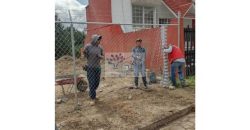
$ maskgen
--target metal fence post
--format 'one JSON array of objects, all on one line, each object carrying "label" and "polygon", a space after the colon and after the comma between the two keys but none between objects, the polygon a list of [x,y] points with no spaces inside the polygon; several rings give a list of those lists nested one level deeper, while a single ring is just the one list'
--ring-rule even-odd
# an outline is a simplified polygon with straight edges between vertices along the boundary
[{"label": "metal fence post", "polygon": [[180,19],[181,15],[180,11],[178,11],[178,46],[180,49]]},{"label": "metal fence post", "polygon": [[169,79],[169,75],[168,72],[169,74],[168,67],[168,56],[164,54],[164,50],[163,52],[165,46],[167,45],[167,26],[161,26],[161,34],[162,48],[163,64],[163,79],[162,83],[163,87],[169,87],[170,83],[169,85],[169,81],[168,77]]},{"label": "metal fence post", "polygon": [[74,87],[75,101],[75,109],[78,109],[78,103],[77,88],[77,83],[76,79],[77,81],[76,77],[77,79],[76,74],[76,65],[75,50],[75,42],[74,38],[73,25],[71,14],[69,9],[68,11],[71,23],[71,37],[72,49],[73,63],[73,68],[74,82]]}]

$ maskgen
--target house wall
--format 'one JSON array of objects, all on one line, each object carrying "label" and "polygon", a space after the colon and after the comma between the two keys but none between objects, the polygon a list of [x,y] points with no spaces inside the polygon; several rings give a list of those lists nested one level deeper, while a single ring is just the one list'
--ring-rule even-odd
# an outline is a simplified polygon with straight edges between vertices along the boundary
[{"label": "house wall", "polygon": [[153,1],[154,4],[150,4],[147,2],[141,3],[143,2],[137,3],[139,2],[131,2],[131,0],[111,0],[112,18],[112,22],[115,23],[132,23],[132,4],[146,6],[156,7],[157,21],[156,23],[158,23],[158,19],[161,18],[175,18],[175,17],[166,7],[162,2],[163,1],[159,0]]},{"label": "house wall", "polygon": [[[110,23],[112,22],[111,7],[111,0],[89,0],[89,3],[87,7],[86,8],[86,17],[87,17],[86,21],[89,22],[105,22]],[[91,35],[93,35],[95,31],[94,30],[103,28],[104,27],[108,25],[89,24],[87,24],[87,33],[86,42],[89,42],[91,39]]]},{"label": "house wall", "polygon": [[190,29],[191,27],[192,29],[192,19],[184,19],[184,28],[187,28],[188,24]]},{"label": "house wall", "polygon": [[115,23],[132,23],[132,11],[131,0],[111,0],[112,7],[111,5],[112,13],[112,22]]},{"label": "house wall", "polygon": [[[171,25],[173,26],[168,26],[167,31],[167,43],[170,43],[174,45],[178,46],[178,26],[175,26]],[[184,52],[184,20],[182,17],[180,20],[180,47],[183,52]],[[176,24],[178,23],[178,19],[172,19],[171,22],[171,24]]]},{"label": "house wall", "polygon": [[192,4],[192,0],[162,0],[177,14],[179,10],[181,14],[182,17],[188,9],[189,9],[191,4]]},{"label": "house wall", "polygon": [[173,18],[176,17],[172,14],[173,13],[169,11],[165,5],[161,2],[162,3],[158,6],[157,7],[158,17],[162,18],[160,17],[167,18],[165,17],[169,18]]},{"label": "house wall", "polygon": [[143,0],[145,1],[139,0],[131,0],[133,1],[132,4],[137,5],[152,7],[156,8],[156,21],[154,22],[159,23],[159,18],[175,18],[175,17],[172,13],[172,12],[168,10],[166,6],[163,4],[162,0]]},{"label": "house wall", "polygon": [[[90,43],[92,34],[99,34],[103,36],[101,44],[103,47],[105,52],[130,52],[135,45],[135,40],[140,37],[143,41],[143,46],[147,49],[146,62],[146,66],[148,69],[152,69],[157,72],[160,72],[162,68],[158,66],[163,66],[162,60],[161,45],[160,29],[158,28],[146,29],[134,32],[129,32],[125,33],[123,29],[120,25],[100,25],[88,24],[88,28],[87,32],[86,43]],[[132,20],[132,16],[130,17],[131,19],[125,17],[129,16],[129,13],[123,15],[117,15],[124,11],[120,10],[122,6],[116,6],[118,7],[111,6],[123,1],[124,6],[129,10],[128,4],[130,0],[90,0],[89,5],[86,10],[87,16],[87,21],[96,22],[110,22],[116,23],[114,22],[128,21]],[[178,26],[168,26],[167,37],[167,42],[173,44],[178,45]],[[181,36],[181,49],[184,50],[184,31],[183,27],[184,25],[184,21],[185,20],[181,19],[180,31],[181,33],[180,38]],[[166,12],[166,8],[164,8],[165,4],[164,6],[159,6],[159,12]],[[177,19],[172,19],[171,23],[177,23]],[[167,16],[168,14],[163,13],[157,15]],[[132,7],[130,10],[132,11]]]},{"label": "house wall", "polygon": [[[115,23],[124,23],[131,24],[132,22],[132,9],[131,0],[111,0],[112,17],[112,22]],[[126,26],[122,26],[123,31],[126,32],[132,31],[132,26],[130,25],[124,25]]]},{"label": "house wall", "polygon": [[174,18],[176,17],[172,14],[173,13],[169,11],[165,5],[161,2],[161,4],[157,6],[156,5],[156,9],[157,13],[156,12],[157,16],[156,23],[159,23],[159,18]]},{"label": "house wall", "polygon": [[[112,20],[113,23],[128,23],[128,24],[132,23],[132,5],[138,5],[152,7],[156,8],[156,14],[154,23],[159,23],[159,18],[173,18],[175,17],[166,7],[163,3],[162,0],[152,0],[144,1],[128,0],[111,0]],[[129,32],[133,31],[133,29],[132,25],[121,25],[123,31],[125,32]]]},{"label": "house wall", "polygon": [[86,7],[87,21],[91,21],[108,22],[112,22],[111,7],[111,0],[89,0],[89,5]]},{"label": "house wall", "polygon": [[192,19],[192,28],[195,28],[195,19]]},{"label": "house wall", "polygon": [[189,11],[188,13],[195,14],[195,8],[193,4],[192,5],[192,6]]}]

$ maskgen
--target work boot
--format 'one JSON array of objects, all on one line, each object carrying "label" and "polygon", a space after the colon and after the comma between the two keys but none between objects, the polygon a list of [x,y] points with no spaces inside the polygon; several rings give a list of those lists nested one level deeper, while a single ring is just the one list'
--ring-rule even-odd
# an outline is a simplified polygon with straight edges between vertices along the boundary
[{"label": "work boot", "polygon": [[148,88],[147,84],[146,77],[142,77],[143,83],[146,89],[147,88]]},{"label": "work boot", "polygon": [[138,77],[135,77],[134,81],[135,83],[135,88],[138,89]]}]

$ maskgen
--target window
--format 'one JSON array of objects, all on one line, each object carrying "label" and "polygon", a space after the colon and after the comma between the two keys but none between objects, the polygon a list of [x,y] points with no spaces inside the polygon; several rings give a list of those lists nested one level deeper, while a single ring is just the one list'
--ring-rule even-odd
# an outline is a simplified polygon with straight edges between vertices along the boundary
[{"label": "window", "polygon": [[[153,24],[154,22],[154,8],[146,7],[144,7],[144,24]],[[151,26],[151,28],[154,26],[150,25],[145,26],[148,28],[150,28]]]},{"label": "window", "polygon": [[[142,24],[143,22],[143,7],[139,6],[133,6],[132,12],[133,22],[133,23],[138,24]],[[134,25],[137,26],[139,25]]]},{"label": "window", "polygon": [[159,20],[159,24],[170,24],[170,19],[166,18],[160,18]]},{"label": "window", "polygon": [[[134,5],[132,7],[132,15],[133,23],[138,24],[153,24],[154,22],[154,12],[155,8],[151,7],[146,7]],[[149,25],[144,25],[146,26],[138,25],[134,25],[134,27],[139,27],[137,28],[143,27],[150,28],[153,26]]]}]

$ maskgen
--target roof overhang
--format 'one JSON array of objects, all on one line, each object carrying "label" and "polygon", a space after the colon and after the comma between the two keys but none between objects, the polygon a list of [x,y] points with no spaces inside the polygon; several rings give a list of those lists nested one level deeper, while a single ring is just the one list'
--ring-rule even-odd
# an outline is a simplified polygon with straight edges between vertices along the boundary
[{"label": "roof overhang", "polygon": [[190,7],[188,9],[183,16],[183,17],[194,18],[195,18],[195,6],[193,2]]},{"label": "roof overhang", "polygon": [[165,0],[163,0],[161,1],[163,5],[165,5],[166,8],[177,18],[178,18],[177,14],[163,1]]}]

